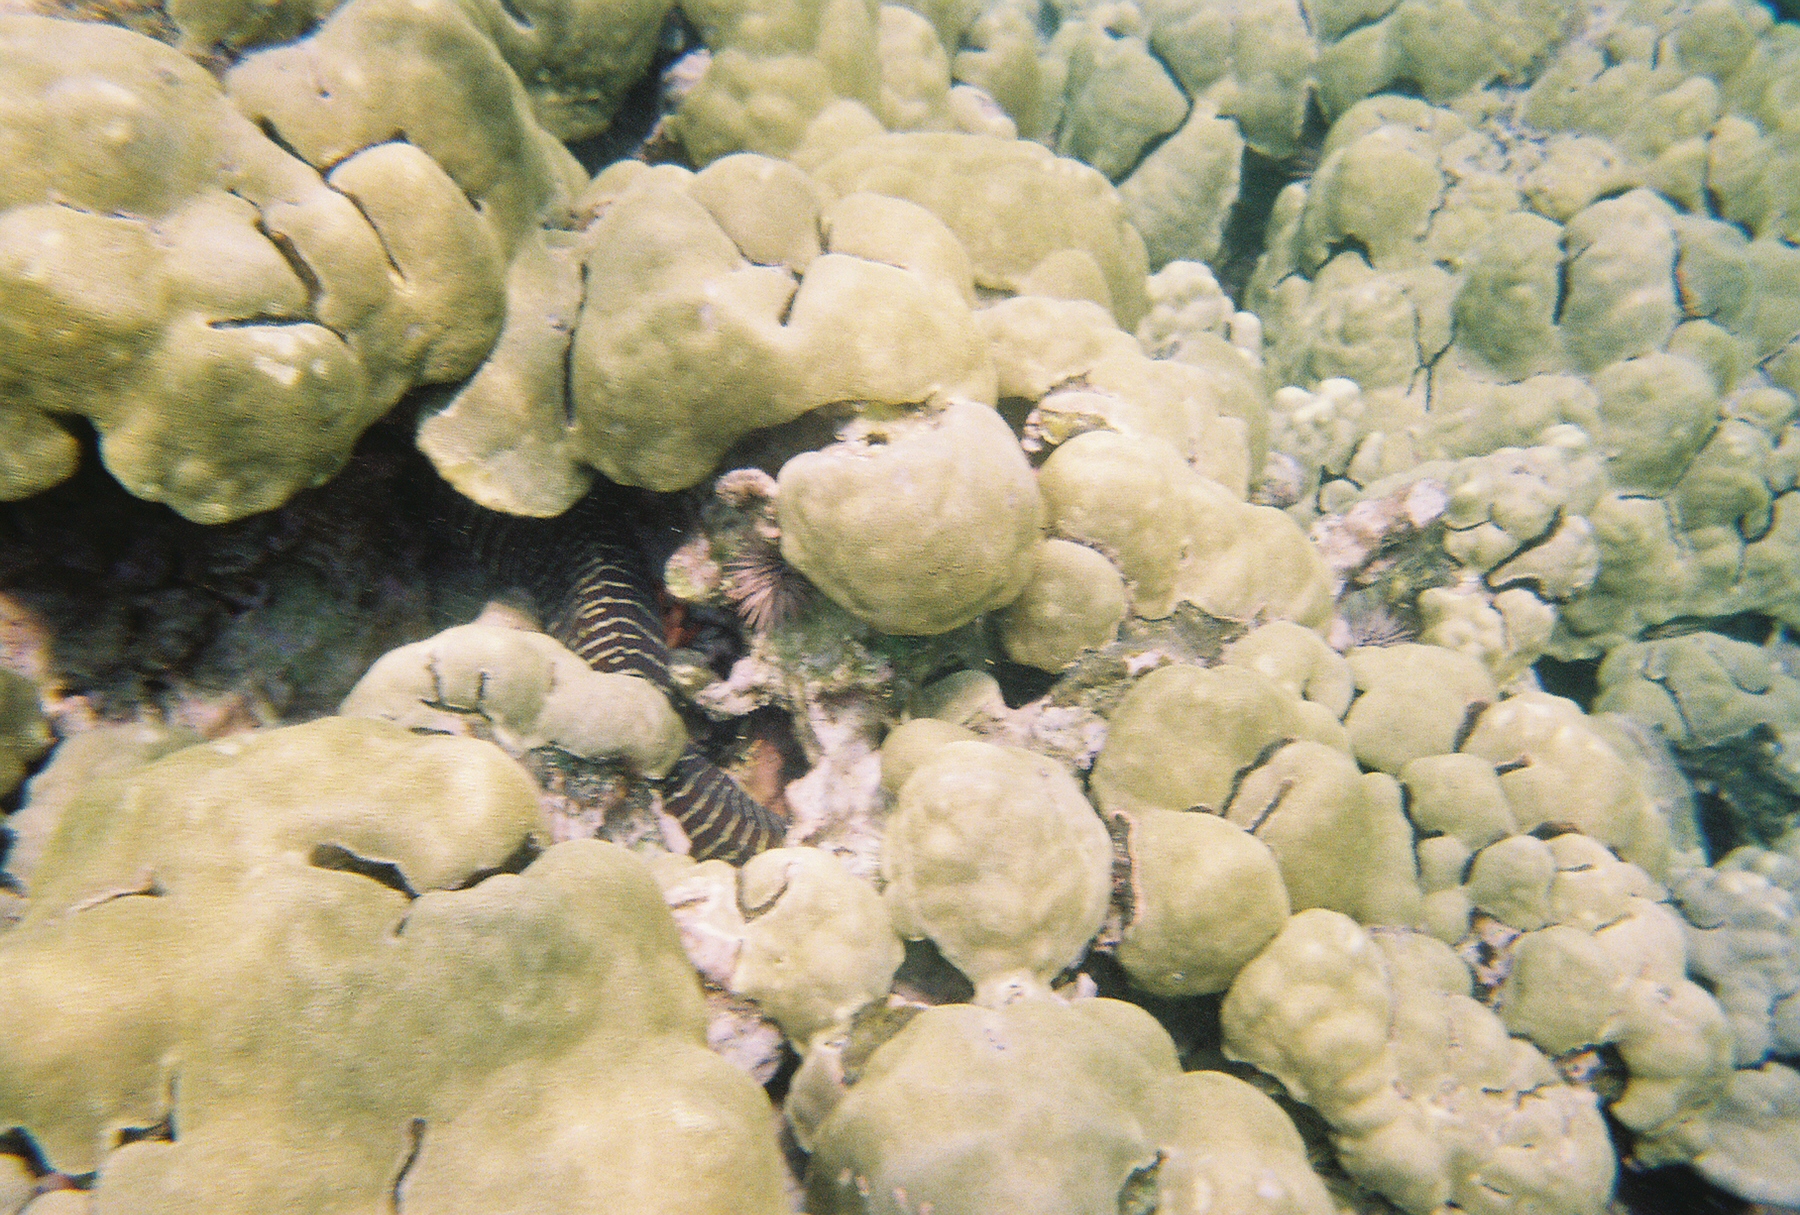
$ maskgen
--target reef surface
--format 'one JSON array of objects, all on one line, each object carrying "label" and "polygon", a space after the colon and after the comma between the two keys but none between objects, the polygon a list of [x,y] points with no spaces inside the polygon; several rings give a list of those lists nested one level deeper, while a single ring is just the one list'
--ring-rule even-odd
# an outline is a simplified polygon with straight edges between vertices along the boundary
[{"label": "reef surface", "polygon": [[317,1211],[1631,1215],[1800,1210],[1800,24],[1747,0],[1248,0],[693,0],[0,1],[0,1026],[0,1214]]}]

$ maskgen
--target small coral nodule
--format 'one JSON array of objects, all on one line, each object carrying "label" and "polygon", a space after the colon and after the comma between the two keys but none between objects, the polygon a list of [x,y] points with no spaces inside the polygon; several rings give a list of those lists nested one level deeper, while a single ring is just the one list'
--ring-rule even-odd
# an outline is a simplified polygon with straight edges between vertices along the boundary
[{"label": "small coral nodule", "polygon": [[777,546],[757,541],[747,546],[726,563],[723,592],[743,622],[757,635],[764,635],[795,620],[811,598],[813,588],[805,576],[784,561]]}]

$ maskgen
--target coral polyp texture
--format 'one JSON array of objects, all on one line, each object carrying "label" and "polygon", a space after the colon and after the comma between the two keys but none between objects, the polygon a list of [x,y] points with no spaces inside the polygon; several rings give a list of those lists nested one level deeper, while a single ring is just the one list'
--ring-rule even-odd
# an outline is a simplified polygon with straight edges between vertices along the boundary
[{"label": "coral polyp texture", "polygon": [[0,0],[0,1215],[373,1210],[1112,1215],[1638,1215],[1665,1180],[1703,1209],[1800,1203],[1800,26],[1749,0],[1106,0],[166,0]]},{"label": "coral polyp texture", "polygon": [[[421,1209],[511,1209],[781,1210],[779,1165],[763,1098],[749,1079],[705,1050],[699,990],[648,869],[611,844],[576,840],[532,857],[538,816],[531,782],[495,747],[475,740],[420,737],[385,722],[334,718],[192,748],[90,787],[67,805],[33,877],[28,915],[0,941],[9,1023],[0,1104],[58,1171],[97,1174],[95,1204],[142,1211],[184,1209],[203,1191],[207,1210],[353,1210],[392,1200]],[[660,1151],[684,1162],[669,1173]]]}]

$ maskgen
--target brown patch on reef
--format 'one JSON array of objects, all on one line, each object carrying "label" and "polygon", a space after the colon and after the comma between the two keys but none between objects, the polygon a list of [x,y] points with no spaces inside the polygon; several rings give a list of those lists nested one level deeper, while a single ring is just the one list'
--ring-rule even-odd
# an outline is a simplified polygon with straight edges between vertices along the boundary
[{"label": "brown patch on reef", "polygon": [[1408,605],[1391,603],[1380,597],[1373,588],[1347,592],[1338,602],[1337,613],[1327,631],[1326,642],[1342,653],[1355,648],[1396,646],[1416,641],[1420,632],[1420,622],[1416,612]]},{"label": "brown patch on reef", "polygon": [[1129,614],[1121,625],[1116,638],[1101,648],[1085,650],[1057,679],[1048,694],[1050,704],[1062,706],[1081,705],[1104,717],[1111,713],[1139,676],[1164,665],[1216,665],[1221,659],[1225,646],[1250,631],[1248,624],[1216,618],[1187,602],[1178,602],[1169,616],[1153,621]]},{"label": "brown patch on reef", "polygon": [[44,621],[25,604],[14,597],[0,593],[0,666],[23,676],[41,687],[49,683],[50,671],[49,653],[50,633]]},{"label": "brown patch on reef", "polygon": [[786,782],[782,777],[783,758],[779,749],[770,739],[758,737],[751,740],[741,772],[740,782],[753,797],[772,810],[779,808],[785,813],[784,791]]},{"label": "brown patch on reef", "polygon": [[697,630],[690,618],[687,605],[664,594],[658,594],[658,606],[665,644],[671,649],[680,648],[687,645],[696,637]]},{"label": "brown patch on reef", "polygon": [[1472,914],[1469,932],[1456,946],[1458,954],[1470,969],[1474,980],[1474,996],[1490,1008],[1496,1000],[1499,990],[1511,973],[1513,947],[1523,934],[1518,930],[1480,911]]},{"label": "brown patch on reef", "polygon": [[792,821],[793,814],[785,796],[786,785],[807,773],[808,765],[788,717],[781,712],[760,711],[744,719],[738,760],[726,766],[726,770],[754,799],[786,821]]},{"label": "brown patch on reef", "polygon": [[117,26],[150,38],[169,46],[177,46],[181,40],[180,32],[161,0],[35,0],[21,9],[34,14],[54,18]]},{"label": "brown patch on reef", "polygon": [[646,781],[618,764],[583,760],[547,746],[524,754],[519,760],[541,789],[539,803],[551,843],[584,838],[603,838],[630,848],[644,842],[662,843],[662,833],[656,802]]}]

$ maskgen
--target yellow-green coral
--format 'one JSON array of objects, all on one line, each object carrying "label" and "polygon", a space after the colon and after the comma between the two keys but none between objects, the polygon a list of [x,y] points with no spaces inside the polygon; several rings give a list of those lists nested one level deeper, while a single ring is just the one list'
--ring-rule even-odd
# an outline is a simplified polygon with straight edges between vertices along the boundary
[{"label": "yellow-green coral", "polygon": [[1292,1096],[1316,1108],[1331,1126],[1333,1141],[1348,1173],[1407,1211],[1425,1215],[1448,1204],[1491,1211],[1599,1215],[1610,1197],[1615,1168],[1612,1147],[1591,1093],[1559,1082],[1548,1059],[1527,1044],[1509,1037],[1497,1018],[1469,995],[1470,973],[1446,945],[1416,934],[1371,935],[1343,914],[1313,909],[1293,916],[1271,946],[1240,972],[1222,1006],[1226,1052],[1276,1076]]},{"label": "yellow-green coral", "polygon": [[1062,444],[1045,464],[1039,476],[1053,535],[1092,546],[1112,558],[1125,576],[1135,613],[1152,618],[1167,616],[1177,602],[1189,602],[1216,616],[1238,620],[1282,618],[1317,627],[1325,622],[1330,608],[1324,563],[1291,519],[1275,510],[1238,501],[1225,487],[1194,472],[1163,440],[1131,437],[1111,431],[1090,431]]},{"label": "yellow-green coral", "polygon": [[[27,148],[0,229],[0,326],[7,497],[63,476],[73,452],[58,416],[87,414],[122,481],[199,519],[250,513],[329,475],[367,422],[421,383],[419,443],[456,487],[491,507],[552,516],[602,475],[658,490],[703,484],[726,452],[782,477],[759,536],[861,626],[826,649],[760,636],[730,689],[809,711],[801,742],[822,773],[792,793],[800,837],[853,801],[863,864],[886,827],[886,896],[818,849],[769,856],[740,879],[708,866],[707,977],[758,1000],[809,1058],[789,1105],[820,1209],[1045,1205],[1324,1209],[1284,1118],[1216,1076],[1181,1082],[1146,1018],[1040,990],[1098,937],[1139,991],[1181,997],[1226,987],[1226,1041],[1319,1108],[1350,1174],[1406,1209],[1595,1211],[1613,1171],[1592,1101],[1504,1028],[1558,1051],[1610,1045],[1629,1071],[1615,1111],[1642,1162],[1683,1159],[1750,1197],[1790,1195],[1791,1071],[1730,1072],[1781,1039],[1791,985],[1734,937],[1699,969],[1729,997],[1722,1015],[1685,974],[1654,880],[1687,881],[1692,913],[1768,925],[1782,900],[1729,866],[1683,880],[1656,802],[1613,731],[1533,687],[1538,656],[1611,656],[1600,702],[1656,724],[1694,756],[1738,738],[1786,768],[1780,640],[1752,655],[1686,629],[1692,617],[1799,618],[1800,463],[1793,33],[1742,0],[1633,0],[1572,29],[1572,4],[1435,0],[1062,6],[948,0],[902,9],[855,0],[710,0],[682,11],[706,48],[677,72],[699,79],[647,152],[588,184],[551,137],[597,130],[645,64],[666,4],[354,0],[342,7],[176,0],[169,11],[196,53],[312,34],[223,68],[228,100],[178,61],[101,33],[69,34],[79,73],[35,49],[8,61]],[[425,729],[481,725],[515,747],[573,740],[657,772],[681,737],[666,704],[622,691],[554,713],[582,674],[510,636],[469,661],[413,650],[388,714]],[[532,1161],[559,1202],[588,1182],[534,1154],[536,1127],[590,1117],[561,1075],[628,1097],[587,1057],[467,1083],[510,1104],[348,1133],[400,1200],[493,1205],[490,1151]],[[236,939],[196,930],[206,978],[283,928],[335,959],[318,917],[407,899],[412,864],[306,843],[267,874],[363,894],[269,901]],[[323,1089],[230,1105],[196,1064],[130,1122],[191,1098],[201,1112],[104,1159],[102,1203],[160,1168],[191,1188],[240,1168],[211,1110],[297,1122]],[[1278,198],[1246,297],[1269,329],[1190,268],[1147,290],[1143,269],[1176,256],[1239,257],[1223,240],[1243,166],[1301,179]],[[986,1008],[935,1009],[867,1058],[905,1012],[875,1009],[899,955],[888,912],[973,977]],[[557,850],[529,871],[424,894],[387,954],[430,947],[431,909],[506,897],[592,911],[559,865],[603,875],[605,851]],[[136,80],[164,134],[107,151],[106,81],[167,60],[183,114]],[[374,967],[356,973],[428,1042],[477,1037],[424,991]],[[1336,654],[1358,599],[1385,596],[1426,643]],[[1414,490],[1442,511],[1332,520],[1366,546],[1354,567],[1304,534],[1315,515],[1406,501]],[[1447,945],[1491,947],[1502,922],[1525,934],[1483,978],[1502,1020],[1480,1012]],[[145,916],[189,887],[119,883],[67,919]],[[548,913],[521,931],[492,915],[490,949],[592,942]],[[877,668],[889,702],[845,706],[842,654]],[[314,1163],[305,1145],[274,1162],[325,1190],[356,1152]],[[1045,751],[1008,751],[947,720],[913,719],[872,751],[903,703]],[[1034,682],[1000,657],[1062,677],[1053,695],[1018,710],[1001,704]],[[256,376],[287,368],[306,409],[285,410]],[[1307,170],[1309,99],[1336,125]],[[1044,146],[1019,143],[954,64]],[[155,209],[107,181],[171,185]],[[529,1009],[480,1048],[537,1031]],[[1070,775],[1095,753],[1093,810]],[[1046,1142],[1070,1145],[1050,1166],[1018,1167]]]},{"label": "yellow-green coral", "polygon": [[1153,808],[1122,814],[1131,869],[1129,919],[1115,954],[1135,986],[1164,997],[1224,991],[1239,969],[1266,945],[1288,917],[1290,905],[1275,856],[1267,846],[1239,826],[1204,812],[1177,812]]},{"label": "yellow-green coral", "polygon": [[882,900],[870,883],[849,873],[837,860],[819,849],[785,848],[763,852],[745,864],[739,879],[739,903],[751,913],[744,932],[744,945],[730,980],[731,989],[753,1000],[778,1024],[790,1041],[803,1048],[820,1031],[842,1023],[861,1006],[884,995],[904,955]]},{"label": "yellow-green coral", "polygon": [[1062,540],[1050,540],[1038,547],[1033,574],[1020,595],[998,617],[1001,642],[1012,660],[1048,671],[1059,671],[1072,662],[1083,649],[1100,646],[1112,639],[1127,610],[1123,580],[1115,566],[1094,550]]},{"label": "yellow-green coral", "polygon": [[947,743],[925,758],[900,789],[897,808],[888,825],[881,863],[887,902],[897,931],[911,939],[931,938],[941,953],[976,985],[977,999],[993,1003],[1015,987],[1040,988],[1079,957],[1105,916],[1111,888],[1112,847],[1106,830],[1073,779],[1052,761],[1022,750],[973,741]]},{"label": "yellow-green coral", "polygon": [[39,705],[37,690],[30,680],[8,669],[0,668],[0,797],[10,795],[22,781],[28,766],[46,750],[53,737]]},{"label": "yellow-green coral", "polygon": [[[699,993],[655,884],[642,864],[608,843],[564,843],[513,874],[537,827],[536,794],[528,779],[489,743],[416,736],[385,723],[333,717],[309,725],[189,748],[94,789],[68,807],[39,869],[25,920],[0,941],[7,1023],[26,1028],[0,1045],[0,1116],[27,1132],[54,1166],[74,1174],[99,1168],[95,1198],[139,1212],[186,1209],[197,1192],[217,1211],[350,1211],[393,1199],[446,1210],[563,1210],[572,1202],[617,1210],[781,1211],[780,1168],[763,1096],[749,1079],[706,1051]],[[162,1124],[177,1128],[174,1137],[125,1135]]]},{"label": "yellow-green coral", "polygon": [[1413,926],[1421,911],[1410,829],[1397,784],[1385,773],[1363,773],[1342,749],[1303,739],[1282,747],[1242,776],[1225,816],[1263,841],[1276,856],[1292,905],[1298,909],[1324,907],[1343,912],[1366,924]]},{"label": "yellow-green coral", "polygon": [[1359,695],[1344,718],[1356,757],[1365,766],[1388,773],[1398,772],[1408,761],[1453,750],[1470,716],[1498,698],[1498,693],[1485,667],[1469,656],[1435,646],[1406,644],[1356,648],[1348,657]]},{"label": "yellow-green coral", "polygon": [[637,676],[592,670],[583,660],[546,635],[503,627],[471,623],[385,654],[357,684],[339,709],[345,716],[383,719],[417,732],[459,733],[470,730],[487,735],[514,755],[549,745],[584,759],[624,761],[646,776],[664,777],[689,741],[683,724],[659,688]]},{"label": "yellow-green coral", "polygon": [[786,162],[746,154],[722,159],[699,173],[625,160],[596,177],[580,201],[596,217],[580,234],[554,243],[514,289],[522,314],[510,320],[498,353],[509,365],[481,375],[422,423],[418,442],[450,481],[485,505],[518,513],[557,514],[585,490],[589,467],[616,481],[659,490],[682,489],[708,476],[729,446],[751,430],[778,425],[827,404],[898,407],[962,396],[991,404],[996,389],[988,348],[969,318],[974,295],[968,259],[954,236],[928,212],[894,198],[859,193],[834,201],[807,175]]},{"label": "yellow-green coral", "polygon": [[1670,830],[1629,765],[1614,751],[1571,701],[1531,691],[1505,700],[1483,711],[1459,749],[1508,767],[1499,777],[1520,828],[1526,832],[1546,822],[1572,825],[1658,878],[1665,872],[1670,856]]},{"label": "yellow-green coral", "polygon": [[[897,134],[865,140],[817,166],[814,176],[839,193],[865,191],[905,198],[926,207],[946,223],[969,252],[977,285],[1018,294],[1064,294],[1058,291],[1034,291],[1035,282],[1072,276],[1129,331],[1145,310],[1144,278],[1147,265],[1142,239],[1126,218],[1116,193],[1103,176],[1075,161],[1057,158],[1035,144],[986,136],[921,133]],[[985,182],[980,193],[971,193],[960,184],[973,180]]]},{"label": "yellow-green coral", "polygon": [[1688,963],[1692,974],[1708,983],[1732,1025],[1738,1067],[1756,1067],[1772,1054],[1785,1057],[1800,1054],[1800,915],[1796,914],[1795,897],[1800,891],[1800,861],[1781,853],[1748,847],[1736,849],[1713,867],[1689,869],[1671,881],[1671,894],[1687,920]]},{"label": "yellow-green coral", "polygon": [[1308,733],[1308,722],[1298,698],[1254,671],[1229,665],[1215,668],[1173,665],[1154,671],[1135,683],[1110,717],[1107,742],[1096,762],[1090,783],[1099,805],[1108,813],[1145,807],[1182,810],[1199,807],[1221,812],[1233,792],[1238,775],[1275,743]]},{"label": "yellow-green coral", "polygon": [[1720,1097],[1732,1070],[1732,1035],[1722,1010],[1703,989],[1685,979],[1685,948],[1679,916],[1659,901],[1665,892],[1639,868],[1624,862],[1587,836],[1571,832],[1546,841],[1515,835],[1479,851],[1470,867],[1468,889],[1474,906],[1525,934],[1511,946],[1510,968],[1497,995],[1497,1007],[1508,1028],[1554,1055],[1605,1043],[1616,1044],[1630,1080],[1610,1108],[1613,1115],[1640,1135],[1636,1151],[1644,1159],[1676,1160],[1682,1157],[1667,1141]]},{"label": "yellow-green coral", "polygon": [[954,1004],[925,1010],[876,1051],[849,1092],[821,1126],[808,1176],[807,1209],[819,1214],[866,1212],[894,1215],[926,1208],[947,1215],[1005,1210],[1064,1215],[1124,1208],[1199,1213],[1222,1201],[1246,1215],[1324,1215],[1333,1208],[1322,1184],[1305,1164],[1301,1141],[1283,1112],[1251,1086],[1218,1072],[1181,1073],[1171,1041],[1155,1021],[1138,1008],[1112,999],[1063,1002],[1038,996],[993,1009]]},{"label": "yellow-green coral", "polygon": [[801,143],[809,124],[834,102],[847,100],[875,106],[880,79],[878,8],[871,0],[703,0],[684,9],[714,54],[703,75],[685,99],[675,119],[675,131],[695,163],[704,164],[736,150],[786,156]]},{"label": "yellow-green coral", "polygon": [[1264,456],[1267,438],[1266,401],[1257,364],[1213,333],[1192,334],[1181,341],[1179,358],[1151,357],[1094,302],[1022,295],[981,308],[975,319],[988,337],[998,374],[1000,395],[1036,403],[1025,424],[1029,444],[1056,445],[1091,429],[1110,429],[1128,436],[1160,439],[1179,451],[1199,473],[1244,496],[1252,473]]},{"label": "yellow-green coral", "polygon": [[1772,1061],[1759,1068],[1736,1071],[1724,1098],[1683,1130],[1684,1148],[1701,1174],[1731,1192],[1752,1200],[1789,1205],[1800,1200],[1800,1176],[1796,1175],[1791,1148],[1796,1132],[1800,1130],[1800,1071]]},{"label": "yellow-green coral", "polygon": [[986,405],[957,399],[938,413],[881,423],[872,419],[856,424],[837,445],[787,461],[778,479],[778,507],[783,557],[849,612],[888,633],[928,635],[945,632],[1017,599],[1034,573],[1044,513],[1030,466],[1001,417]]},{"label": "yellow-green coral", "polygon": [[[547,208],[570,201],[579,171],[571,157],[533,122],[517,82],[483,36],[451,5],[399,11],[379,0],[357,0],[310,40],[245,58],[226,81],[230,99],[206,73],[175,52],[116,28],[6,17],[4,67],[15,143],[0,219],[0,273],[7,285],[0,323],[11,334],[0,378],[0,416],[9,436],[0,470],[0,496],[15,498],[57,482],[71,471],[76,442],[54,418],[81,413],[100,431],[102,459],[128,489],[210,523],[267,509],[334,474],[361,433],[414,384],[465,378],[489,352],[505,310],[501,284],[507,261]],[[411,92],[371,84],[404,75],[417,81]],[[322,87],[290,88],[297,72]]]}]

